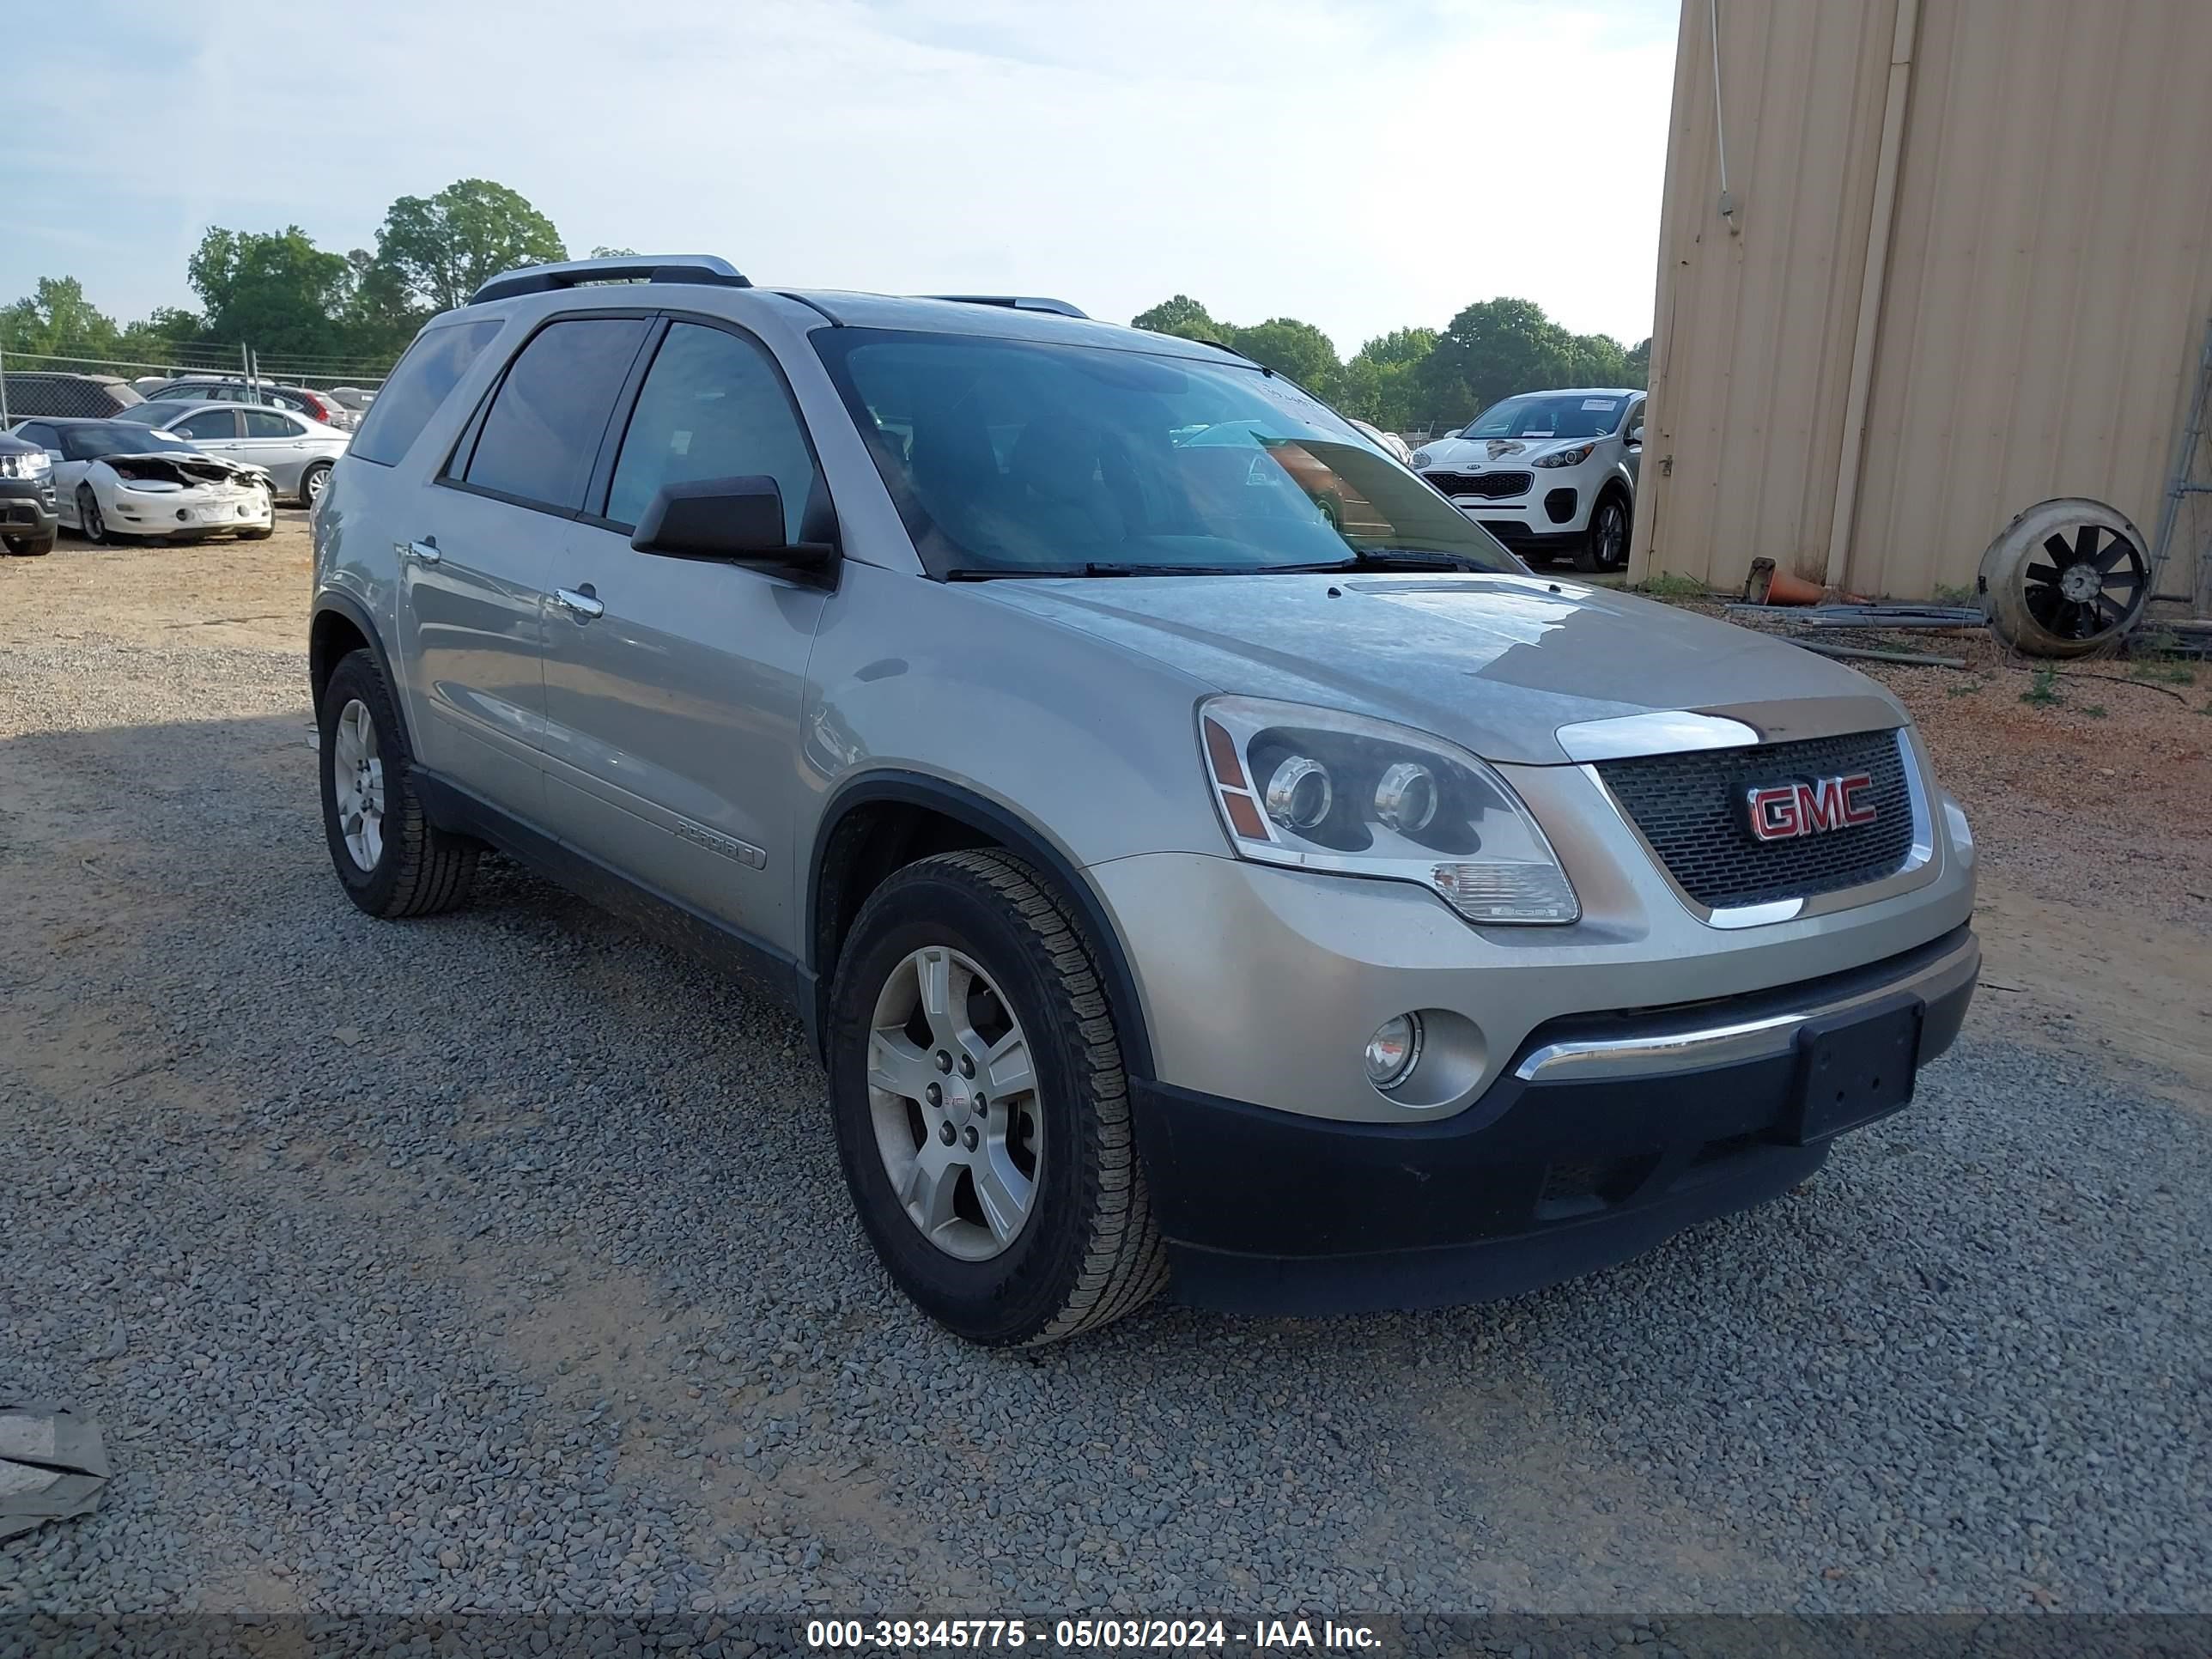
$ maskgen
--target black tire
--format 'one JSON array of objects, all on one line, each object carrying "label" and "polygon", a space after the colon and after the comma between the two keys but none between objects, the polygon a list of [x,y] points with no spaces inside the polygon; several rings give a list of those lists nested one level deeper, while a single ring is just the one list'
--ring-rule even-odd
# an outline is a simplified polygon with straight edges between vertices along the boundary
[{"label": "black tire", "polygon": [[51,553],[55,544],[55,536],[50,533],[39,538],[10,536],[0,538],[8,553],[21,556],[43,556]]},{"label": "black tire", "polygon": [[1617,574],[1626,568],[1633,512],[1629,499],[1619,488],[1609,486],[1600,493],[1583,538],[1575,552],[1575,568],[1588,574]]},{"label": "black tire", "polygon": [[[331,676],[318,713],[318,773],[326,837],[337,878],[354,903],[368,915],[386,918],[422,916],[452,909],[467,901],[481,850],[478,842],[440,830],[428,821],[417,792],[405,733],[374,655],[360,649],[342,658]],[[382,840],[374,867],[364,870],[349,848],[340,823],[335,774],[340,714],[356,700],[365,707],[374,729],[383,783]]]},{"label": "black tire", "polygon": [[327,483],[332,471],[332,462],[323,461],[312,464],[303,470],[301,477],[299,501],[302,506],[312,508]]},{"label": "black tire", "polygon": [[78,514],[78,533],[82,539],[95,545],[106,544],[111,540],[94,495],[89,486],[80,486],[76,497]]},{"label": "black tire", "polygon": [[[1043,1344],[1097,1328],[1142,1306],[1166,1285],[1168,1262],[1146,1198],[1112,1006],[1078,921],[1034,869],[1010,854],[993,848],[939,854],[898,870],[868,898],[842,951],[831,991],[829,1079],[842,1163],[864,1227],[890,1276],[917,1305],[957,1335],[987,1346]],[[1004,1253],[983,1261],[960,1260],[940,1250],[912,1223],[898,1200],[875,1136],[867,1077],[870,1030],[879,990],[909,953],[933,944],[959,951],[988,970],[1028,1036],[1043,1133],[1034,1207]]]}]

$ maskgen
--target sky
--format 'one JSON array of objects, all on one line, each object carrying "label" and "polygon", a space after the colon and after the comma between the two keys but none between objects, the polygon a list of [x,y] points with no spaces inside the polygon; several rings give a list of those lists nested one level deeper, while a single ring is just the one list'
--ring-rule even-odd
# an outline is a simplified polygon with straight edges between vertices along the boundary
[{"label": "sky", "polygon": [[0,303],[31,291],[40,276],[76,275],[95,305],[123,321],[191,300],[185,264],[208,225],[265,231],[296,223],[326,249],[370,247],[388,204],[471,176],[510,185],[550,216],[574,255],[601,244],[726,256],[762,285],[1050,294],[1115,321],[1179,292],[1237,325],[1291,315],[1321,325],[1344,355],[1395,326],[1442,326],[1465,304],[1506,294],[1533,299],[1571,329],[1636,342],[1650,333],[1678,0],[379,0],[368,6],[204,0],[187,5],[81,0],[44,62],[67,73],[13,78],[9,214],[0,224]]}]

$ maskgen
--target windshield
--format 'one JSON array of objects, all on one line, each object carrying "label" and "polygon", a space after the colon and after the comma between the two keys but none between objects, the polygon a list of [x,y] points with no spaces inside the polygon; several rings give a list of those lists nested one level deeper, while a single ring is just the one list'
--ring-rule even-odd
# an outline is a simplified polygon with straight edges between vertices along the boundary
[{"label": "windshield", "polygon": [[66,427],[60,429],[61,447],[65,458],[71,460],[90,460],[110,455],[149,453],[159,451],[191,450],[191,446],[166,432],[151,430],[143,426],[119,421],[109,423]]},{"label": "windshield", "polygon": [[812,337],[933,574],[1178,571],[1245,571],[1309,564],[1347,565],[1365,552],[1431,553],[1505,572],[1521,568],[1500,545],[1424,482],[1286,380],[1226,358],[1218,363],[1111,349],[954,335],[837,328]]},{"label": "windshield", "polygon": [[1529,394],[1505,399],[1484,413],[1461,434],[1468,439],[1510,438],[1531,439],[1596,437],[1612,433],[1628,399],[1623,396],[1575,392]]}]

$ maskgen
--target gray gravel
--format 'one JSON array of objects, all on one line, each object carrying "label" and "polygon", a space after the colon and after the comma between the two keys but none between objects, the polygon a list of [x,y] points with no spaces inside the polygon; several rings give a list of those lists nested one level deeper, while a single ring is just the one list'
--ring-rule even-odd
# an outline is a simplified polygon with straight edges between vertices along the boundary
[{"label": "gray gravel", "polygon": [[472,909],[424,924],[379,924],[352,910],[330,877],[313,807],[301,660],[287,652],[106,642],[94,634],[0,651],[0,1390],[74,1398],[99,1413],[117,1473],[97,1516],[0,1547],[0,1606],[64,1613],[565,1611],[752,1613],[1171,1610],[2211,1609],[2212,1121],[2081,1060],[2012,1044],[1990,999],[1910,1114],[1851,1141],[1808,1189],[1592,1280],[1491,1309],[1325,1322],[1234,1322],[1165,1308],[1038,1357],[981,1355],[926,1325],[890,1291],[848,1213],[814,1066],[793,1022],[509,865],[489,863]]}]

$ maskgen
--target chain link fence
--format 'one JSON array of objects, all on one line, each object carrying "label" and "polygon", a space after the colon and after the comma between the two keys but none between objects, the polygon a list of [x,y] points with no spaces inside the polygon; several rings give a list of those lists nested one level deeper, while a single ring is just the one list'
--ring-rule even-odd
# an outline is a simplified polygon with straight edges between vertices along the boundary
[{"label": "chain link fence", "polygon": [[381,385],[392,366],[392,359],[282,353],[262,354],[249,344],[200,343],[172,347],[155,359],[127,359],[0,349],[0,427],[27,416],[106,415],[137,401],[157,382],[182,378],[216,378],[240,382],[246,402],[258,402],[259,386],[295,386],[322,393],[350,393],[337,401],[356,412]]}]

